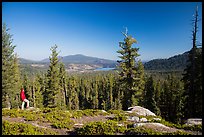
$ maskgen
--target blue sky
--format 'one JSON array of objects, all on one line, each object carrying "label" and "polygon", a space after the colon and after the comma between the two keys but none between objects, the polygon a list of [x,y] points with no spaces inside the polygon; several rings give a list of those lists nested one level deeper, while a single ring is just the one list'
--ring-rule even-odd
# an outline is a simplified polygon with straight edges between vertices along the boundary
[{"label": "blue sky", "polygon": [[202,2],[2,2],[2,23],[6,23],[8,28],[10,28],[9,33],[13,35],[13,42],[16,46],[15,51],[20,57],[35,60],[41,60],[49,57],[51,53],[50,48],[51,46],[58,45],[59,56],[62,56],[80,54],[108,59],[117,60],[119,55],[116,51],[120,49],[118,45],[119,41],[123,41],[124,37],[121,32],[125,30],[124,27],[128,27],[128,33],[138,40],[138,44],[133,44],[133,47],[139,47],[140,60],[149,60],[159,58],[168,58],[177,54],[181,54],[191,49],[192,45],[191,35],[192,27],[191,21],[197,5],[198,5],[199,17],[201,20],[198,25],[198,42],[202,42]]}]

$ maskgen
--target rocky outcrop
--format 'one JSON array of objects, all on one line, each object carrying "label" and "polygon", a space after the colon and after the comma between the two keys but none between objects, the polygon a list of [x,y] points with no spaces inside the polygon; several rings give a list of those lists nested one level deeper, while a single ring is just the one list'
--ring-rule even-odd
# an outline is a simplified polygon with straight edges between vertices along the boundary
[{"label": "rocky outcrop", "polygon": [[142,118],[141,117],[140,122],[147,122],[148,120],[146,118]]},{"label": "rocky outcrop", "polygon": [[126,110],[126,112],[130,113],[134,113],[140,116],[156,116],[154,113],[147,109],[140,106],[133,106],[135,107],[129,107],[127,112]]},{"label": "rocky outcrop", "polygon": [[202,119],[200,118],[191,118],[187,119],[187,120],[185,124],[188,125],[198,125],[202,124]]},{"label": "rocky outcrop", "polygon": [[161,119],[159,118],[153,118],[148,120],[147,118],[140,118],[136,116],[127,116],[127,120],[130,121],[137,122],[135,123],[142,122],[143,123],[153,121],[161,121]]},{"label": "rocky outcrop", "polygon": [[140,121],[139,117],[135,116],[127,116],[127,120],[136,122],[140,122]]},{"label": "rocky outcrop", "polygon": [[156,130],[154,131],[165,132],[175,132],[179,130],[179,129],[169,127],[164,125],[160,123],[136,123],[132,126],[135,128],[136,127],[145,126],[146,128],[150,128]]}]

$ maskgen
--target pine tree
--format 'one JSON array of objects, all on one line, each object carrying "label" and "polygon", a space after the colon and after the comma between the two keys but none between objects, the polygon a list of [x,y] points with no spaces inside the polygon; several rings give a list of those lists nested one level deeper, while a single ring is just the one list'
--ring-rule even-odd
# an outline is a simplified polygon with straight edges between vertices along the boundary
[{"label": "pine tree", "polygon": [[121,57],[121,61],[118,61],[120,70],[120,85],[122,86],[123,90],[124,97],[123,100],[123,110],[127,110],[128,108],[129,107],[133,105],[135,99],[134,95],[139,91],[138,87],[140,79],[140,78],[138,75],[138,68],[136,63],[137,63],[135,59],[139,56],[138,52],[139,48],[133,48],[132,45],[133,44],[137,42],[132,36],[128,36],[127,31],[126,29],[126,33],[123,33],[125,37],[124,40],[124,42],[119,42],[119,47],[122,49],[117,51],[117,53],[119,53],[123,56],[119,56],[120,59]]},{"label": "pine tree", "polygon": [[145,85],[145,80],[144,71],[144,67],[140,59],[138,62],[137,68],[136,66],[137,71],[136,76],[138,78],[135,84],[135,85],[137,92],[134,92],[133,99],[133,103],[134,107],[136,105],[141,105],[143,101],[143,96]]},{"label": "pine tree", "polygon": [[115,104],[114,102],[115,106],[114,108],[117,110],[122,110],[122,104],[123,94],[120,88],[120,86],[118,80],[117,80],[115,84],[116,88],[115,86],[115,91],[117,94],[115,100]]},{"label": "pine tree", "polygon": [[160,96],[160,100],[159,107],[161,111],[161,116],[166,119],[165,120],[175,123],[181,123],[181,121],[183,117],[183,111],[182,113],[183,105],[183,95],[182,97],[183,91],[183,84],[175,75],[171,74],[172,75],[168,75],[167,79],[164,82],[162,86],[162,88]]},{"label": "pine tree", "polygon": [[61,109],[65,109],[67,105],[68,100],[67,99],[67,90],[66,86],[67,80],[67,74],[65,70],[65,66],[61,61],[59,64],[59,83],[60,93],[58,95],[59,102]]},{"label": "pine tree", "polygon": [[172,100],[171,102],[170,89],[170,88],[168,80],[165,80],[162,86],[162,88],[160,98],[160,102],[159,106],[161,113],[161,117],[165,119],[165,120],[169,120],[169,112],[172,110],[170,110]]},{"label": "pine tree", "polygon": [[37,74],[34,82],[34,89],[32,90],[35,90],[34,100],[35,104],[34,102],[34,107],[41,108],[43,108],[43,95],[44,87],[43,89],[44,85],[44,81],[43,77],[39,74]]},{"label": "pine tree", "polygon": [[76,89],[77,89],[76,81],[75,77],[72,76],[69,80],[68,87],[68,109],[71,110],[78,110],[79,108],[79,103],[78,94]]},{"label": "pine tree", "polygon": [[91,81],[87,80],[84,82],[86,83],[85,86],[85,94],[86,102],[85,100],[86,104],[85,102],[85,108],[86,108],[90,109],[92,105],[91,102],[92,97],[91,94],[91,87],[90,82]]},{"label": "pine tree", "polygon": [[159,115],[159,109],[156,103],[155,98],[155,84],[152,76],[150,76],[147,80],[147,81],[145,85],[145,93],[144,104],[145,108],[149,109],[151,111],[157,115],[158,113]]},{"label": "pine tree", "polygon": [[198,9],[197,7],[195,14],[193,22],[193,27],[192,36],[193,44],[192,48],[189,53],[189,59],[188,61],[189,63],[185,70],[184,69],[185,73],[183,76],[184,85],[185,93],[184,91],[185,101],[185,106],[183,111],[185,112],[185,118],[196,117],[202,117],[202,75],[202,71],[201,73],[202,67],[202,53],[197,47],[196,41],[197,37],[198,25],[197,26],[198,20]]},{"label": "pine tree", "polygon": [[85,91],[85,86],[83,78],[80,79],[80,83],[79,90],[80,90],[79,95],[79,101],[80,99],[79,104],[79,108],[81,109],[85,109],[86,100]]},{"label": "pine tree", "polygon": [[98,86],[99,80],[98,82],[98,77],[94,77],[96,78],[93,84],[93,97],[94,95],[93,103],[93,107],[94,109],[98,109],[98,103],[99,105],[98,100]]},{"label": "pine tree", "polygon": [[99,89],[98,96],[100,97],[98,98],[99,104],[99,109],[103,109],[104,104],[103,106],[104,103],[103,103],[105,99],[105,92],[104,89],[105,87],[104,84],[105,86],[104,82],[105,84],[104,78],[100,75]]},{"label": "pine tree", "polygon": [[175,110],[174,108],[173,119],[172,117],[173,121],[171,122],[177,123],[181,123],[183,118],[183,116],[184,114],[182,110],[184,106],[183,103],[183,97],[182,95],[184,91],[183,88],[184,87],[182,82],[176,78],[175,78],[174,82],[175,80],[176,83],[174,91],[175,96],[174,94],[174,102]]},{"label": "pine tree", "polygon": [[14,51],[15,47],[17,47],[12,44],[13,41],[12,36],[8,33],[9,29],[6,28],[6,24],[3,24],[2,27],[2,107],[5,108],[5,107],[7,108],[16,107],[13,101],[15,97],[18,93],[20,89],[17,89],[19,84],[18,64],[17,59],[15,56]]},{"label": "pine tree", "polygon": [[181,102],[182,100],[181,96],[183,92],[183,88],[181,87],[183,87],[179,79],[174,76],[176,75],[171,75],[173,74],[169,75],[167,80],[169,85],[169,91],[168,95],[169,101],[167,108],[169,108],[168,111],[168,116],[169,114],[168,120],[174,123],[180,122],[180,121],[182,117],[182,112],[181,110],[182,106]]},{"label": "pine tree", "polygon": [[82,97],[84,98],[84,102],[81,104],[83,104],[83,108],[85,109],[90,108],[89,100],[90,92],[89,86],[89,82],[87,78],[83,78],[83,83],[82,81],[83,85],[83,88],[82,86],[83,91],[82,95],[83,93]]},{"label": "pine tree", "polygon": [[156,84],[155,91],[155,97],[156,105],[158,106],[158,110],[157,115],[160,115],[161,113],[159,108],[160,104],[161,100],[160,102],[161,98],[161,82],[159,79]]},{"label": "pine tree", "polygon": [[49,56],[50,62],[49,68],[47,72],[47,76],[46,87],[44,95],[44,106],[47,107],[52,108],[59,107],[58,104],[59,106],[58,102],[57,97],[60,92],[59,83],[59,63],[57,49],[57,45],[56,45],[52,47],[51,46],[51,51],[52,53],[50,57]]},{"label": "pine tree", "polygon": [[13,62],[12,66],[13,72],[13,78],[11,83],[13,83],[13,88],[12,92],[13,91],[11,95],[11,107],[14,108],[19,108],[21,104],[20,97],[21,82],[20,75],[19,65],[18,61],[17,54],[14,54]]},{"label": "pine tree", "polygon": [[113,83],[114,85],[113,76],[111,73],[109,76],[109,91],[108,89],[109,93],[108,99],[109,109],[113,109],[114,104],[113,99],[113,85],[114,87]]}]

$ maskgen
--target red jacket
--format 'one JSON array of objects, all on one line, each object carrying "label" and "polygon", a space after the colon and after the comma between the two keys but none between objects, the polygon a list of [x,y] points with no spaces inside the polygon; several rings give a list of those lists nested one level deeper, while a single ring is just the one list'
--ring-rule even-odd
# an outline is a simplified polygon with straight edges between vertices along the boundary
[{"label": "red jacket", "polygon": [[20,95],[22,101],[24,101],[25,98],[26,100],[24,89],[22,89]]}]

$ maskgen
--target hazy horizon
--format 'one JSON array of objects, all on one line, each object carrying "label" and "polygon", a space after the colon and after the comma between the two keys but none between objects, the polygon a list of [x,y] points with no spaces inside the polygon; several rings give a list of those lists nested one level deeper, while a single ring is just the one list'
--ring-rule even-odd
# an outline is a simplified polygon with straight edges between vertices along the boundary
[{"label": "hazy horizon", "polygon": [[65,56],[79,54],[94,57],[112,60],[118,60],[119,55],[116,51],[120,49],[118,43],[124,39],[124,37],[121,32],[125,30],[124,27],[128,27],[128,33],[134,37],[138,42],[138,44],[133,44],[133,47],[139,47],[139,59],[146,61],[154,59],[165,59],[185,52],[190,50],[192,46],[192,36],[191,32],[193,27],[191,21],[195,12],[196,6],[198,6],[199,19],[201,19],[198,24],[198,34],[197,41],[202,43],[202,2],[2,2],[2,23],[6,23],[7,27],[10,28],[9,33],[13,35],[13,44],[16,45],[15,51],[18,55],[19,58],[23,58],[31,60],[39,61],[49,57],[51,53],[50,48],[56,44],[58,47],[59,56]]}]

